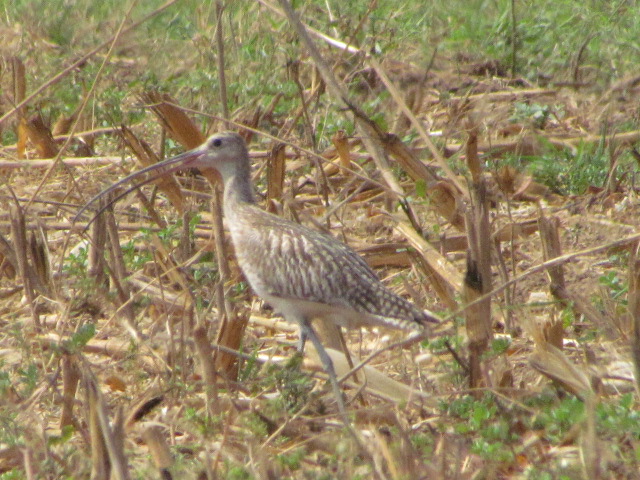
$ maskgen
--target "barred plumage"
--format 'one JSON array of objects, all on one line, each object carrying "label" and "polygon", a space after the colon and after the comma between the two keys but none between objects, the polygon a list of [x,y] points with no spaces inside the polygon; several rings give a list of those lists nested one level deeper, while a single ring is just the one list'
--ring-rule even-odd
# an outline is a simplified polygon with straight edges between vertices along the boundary
[{"label": "barred plumage", "polygon": [[[319,316],[329,317],[341,326],[350,327],[378,325],[409,330],[419,330],[428,322],[433,322],[435,318],[428,313],[418,309],[408,301],[387,289],[364,260],[346,245],[326,235],[260,210],[253,204],[243,204],[232,209],[224,208],[240,266],[257,295],[265,299],[277,309],[282,309],[280,304],[302,300],[340,309],[332,313],[318,305]],[[246,234],[250,229],[254,234]]]}]

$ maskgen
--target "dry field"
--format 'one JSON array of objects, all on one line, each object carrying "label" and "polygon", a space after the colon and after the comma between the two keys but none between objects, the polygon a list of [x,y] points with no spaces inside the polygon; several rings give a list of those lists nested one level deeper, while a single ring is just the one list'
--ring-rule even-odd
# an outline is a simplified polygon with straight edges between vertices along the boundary
[{"label": "dry field", "polygon": [[[354,2],[353,11],[330,2],[296,2],[301,22],[283,10],[287,1],[172,3],[156,7],[78,4],[63,22],[48,3],[7,6],[1,19],[0,128],[0,479],[64,478],[355,479],[640,478],[640,423],[637,372],[640,360],[640,276],[637,187],[640,77],[614,39],[633,9],[620,1],[608,11],[607,35],[590,30],[605,15],[593,5],[567,17],[569,47],[548,34],[553,48],[532,47],[534,7],[524,2],[478,2],[494,28],[459,40],[457,25],[474,25],[472,8],[460,17],[407,1],[405,12],[381,2]],[[359,251],[389,288],[437,314],[443,321],[422,340],[381,328],[343,332],[346,349],[334,328],[320,328],[341,376],[354,436],[348,435],[325,375],[310,344],[303,357],[295,353],[298,332],[252,294],[236,264],[223,224],[216,178],[205,172],[186,172],[131,191],[76,216],[93,196],[132,171],[200,144],[209,133],[236,130],[247,139],[254,165],[253,176],[261,207],[334,236]],[[575,6],[559,1],[558,13]]]}]

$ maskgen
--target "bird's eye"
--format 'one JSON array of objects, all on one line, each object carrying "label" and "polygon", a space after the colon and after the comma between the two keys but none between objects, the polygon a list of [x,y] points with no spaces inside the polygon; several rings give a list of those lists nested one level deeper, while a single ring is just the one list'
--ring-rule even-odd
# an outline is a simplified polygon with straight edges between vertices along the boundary
[{"label": "bird's eye", "polygon": [[218,147],[222,145],[222,140],[218,138],[216,139],[214,139],[212,143],[214,145],[212,146]]}]

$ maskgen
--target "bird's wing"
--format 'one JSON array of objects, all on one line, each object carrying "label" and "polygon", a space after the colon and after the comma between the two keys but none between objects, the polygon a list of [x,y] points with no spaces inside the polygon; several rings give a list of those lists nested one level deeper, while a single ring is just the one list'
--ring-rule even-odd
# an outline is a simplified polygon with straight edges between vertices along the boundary
[{"label": "bird's wing", "polygon": [[263,281],[271,294],[325,303],[331,305],[347,305],[353,300],[352,295],[353,291],[369,283],[380,282],[365,261],[348,247],[332,238],[295,224],[287,223],[285,227],[280,226],[266,230],[266,234],[261,236],[266,255],[261,258],[254,258],[248,261],[260,262],[259,271],[263,272]]},{"label": "bird's wing", "polygon": [[[348,246],[328,236],[308,228],[262,212],[259,228],[244,231],[240,239],[236,241],[236,252],[242,268],[256,293],[263,297],[276,297],[293,301],[297,300],[349,309],[359,313],[397,319],[401,322],[409,322],[409,328],[425,323],[422,312],[405,299],[388,290],[380,281],[365,261]],[[380,321],[386,325],[390,322]]]}]

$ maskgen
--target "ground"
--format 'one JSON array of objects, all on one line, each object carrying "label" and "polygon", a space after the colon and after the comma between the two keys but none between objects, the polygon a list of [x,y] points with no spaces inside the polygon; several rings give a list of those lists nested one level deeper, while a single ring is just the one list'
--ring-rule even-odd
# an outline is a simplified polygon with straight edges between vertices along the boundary
[{"label": "ground", "polygon": [[[327,37],[311,36],[349,98],[377,126],[382,156],[369,149],[355,115],[331,90],[288,19],[270,2],[228,6],[221,12],[226,84],[219,76],[216,5],[185,2],[169,5],[139,26],[132,23],[155,11],[136,6],[129,21],[115,5],[76,4],[64,23],[51,5],[12,4],[0,24],[3,36],[0,111],[0,206],[0,478],[148,478],[160,475],[178,478],[640,478],[640,422],[633,360],[639,206],[637,198],[638,80],[632,53],[638,29],[625,2],[605,6],[555,2],[457,2],[435,7],[412,1],[398,9],[374,3],[300,2],[295,5],[307,25],[360,51],[346,53]],[[408,334],[379,328],[344,332],[354,363],[374,355],[358,378],[344,383],[351,426],[360,444],[349,436],[313,351],[296,355],[297,329],[283,321],[251,293],[234,261],[229,239],[217,238],[211,186],[202,176],[186,171],[175,183],[151,184],[127,195],[102,214],[78,211],[97,193],[147,162],[192,148],[208,133],[229,128],[248,138],[260,207],[333,235],[361,253],[388,287],[443,319],[424,341],[403,343]],[[486,188],[488,230],[481,252],[491,263],[490,315],[474,315],[465,310],[468,234],[481,223],[470,201],[481,182]],[[478,358],[480,377],[473,376],[473,327],[488,320],[491,337]],[[225,125],[220,91],[225,91],[231,126]],[[236,355],[213,354],[217,344],[241,352]],[[558,242],[541,235],[545,219]],[[408,150],[397,150],[388,134],[394,134]],[[402,114],[405,101],[417,124]]]}]

